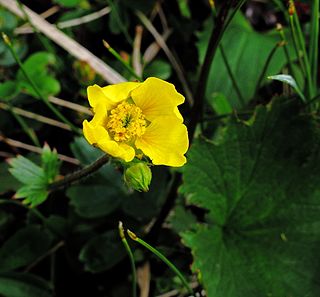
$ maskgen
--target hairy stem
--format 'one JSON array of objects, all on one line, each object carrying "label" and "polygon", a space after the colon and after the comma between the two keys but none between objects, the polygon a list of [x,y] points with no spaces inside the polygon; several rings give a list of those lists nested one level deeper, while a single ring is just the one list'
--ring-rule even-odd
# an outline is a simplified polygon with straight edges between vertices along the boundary
[{"label": "hairy stem", "polygon": [[64,188],[75,182],[76,182],[90,175],[98,170],[109,161],[109,157],[108,155],[104,155],[98,159],[94,162],[87,166],[73,173],[67,175],[62,179],[54,182],[49,185],[48,188],[49,191],[53,191]]}]

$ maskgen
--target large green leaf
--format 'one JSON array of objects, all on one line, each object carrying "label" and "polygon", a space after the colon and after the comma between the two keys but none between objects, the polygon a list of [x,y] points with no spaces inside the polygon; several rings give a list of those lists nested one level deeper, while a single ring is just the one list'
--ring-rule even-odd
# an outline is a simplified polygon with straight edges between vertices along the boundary
[{"label": "large green leaf", "polygon": [[[260,33],[256,32],[242,14],[237,14],[225,33],[222,39],[222,44],[232,71],[236,79],[237,83],[246,104],[251,99],[254,94],[256,86],[263,68],[270,53],[279,40],[279,36],[278,32]],[[223,93],[226,96],[233,108],[237,108],[241,107],[241,103],[233,85],[222,57],[220,50],[218,49],[211,66],[207,88],[206,95],[209,100],[217,92]],[[209,39],[213,26],[211,17],[205,24],[204,30],[199,35],[198,48],[201,62],[203,62]],[[266,81],[267,76],[279,73],[286,61],[283,49],[279,48],[274,55],[270,63],[265,76],[264,81]]]},{"label": "large green leaf", "polygon": [[86,270],[94,273],[103,271],[109,269],[115,265],[119,262],[124,258],[126,254],[125,249],[122,243],[118,230],[115,229],[104,233],[93,238],[85,244],[80,253],[79,258],[85,265]]},{"label": "large green leaf", "polygon": [[78,186],[73,186],[67,190],[67,195],[71,198],[71,203],[75,208],[76,212],[81,216],[85,218],[95,218],[105,216],[109,214],[115,210],[120,204],[122,199],[125,194],[118,188],[106,185],[80,185]]},{"label": "large green leaf", "polygon": [[191,248],[194,256],[193,270],[200,270],[209,297],[245,297],[270,296],[274,297],[297,296],[320,297],[319,267],[320,221],[320,201],[319,176],[320,162],[318,155],[319,139],[315,129],[316,124],[310,116],[300,114],[296,103],[276,101],[271,106],[258,108],[253,121],[247,122],[232,120],[228,125],[222,142],[218,144],[208,141],[196,141],[189,154],[189,160],[184,171],[184,183],[182,189],[190,203],[205,208],[208,212],[206,216],[206,225],[198,225],[195,232],[191,230],[183,234],[184,242]]},{"label": "large green leaf", "polygon": [[52,297],[53,295],[52,289],[47,282],[35,276],[30,274],[20,273],[0,273],[0,296],[9,297]]},{"label": "large green leaf", "polygon": [[18,231],[4,243],[0,249],[0,271],[8,271],[16,269],[29,264],[44,254],[49,250],[52,239],[50,235],[39,227],[30,225]]}]

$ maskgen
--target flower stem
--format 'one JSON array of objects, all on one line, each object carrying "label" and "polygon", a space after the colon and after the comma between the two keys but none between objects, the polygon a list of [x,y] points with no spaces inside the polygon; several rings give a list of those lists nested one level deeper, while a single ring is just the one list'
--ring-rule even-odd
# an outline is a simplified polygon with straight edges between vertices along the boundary
[{"label": "flower stem", "polygon": [[[230,8],[232,7],[233,1],[225,1],[225,2],[220,9],[215,19],[215,26],[211,34],[206,52],[204,61],[202,65],[194,98],[198,98],[195,102],[191,111],[191,118],[188,129],[190,142],[192,142],[196,128],[196,127],[202,116],[206,89],[207,85],[208,78],[210,71],[211,65],[216,52],[219,46],[220,41],[224,31],[225,31],[225,24]],[[245,1],[241,0],[237,3],[243,4]],[[230,17],[228,21],[230,24]],[[231,17],[234,15],[233,13]],[[239,7],[239,5],[236,6]]]},{"label": "flower stem", "polygon": [[12,115],[17,121],[20,125],[24,131],[29,137],[35,146],[39,147],[41,146],[38,138],[34,130],[30,128],[21,116],[17,113],[15,111],[11,104],[8,104],[8,109],[11,113]]},{"label": "flower stem", "polygon": [[318,65],[319,37],[319,16],[320,2],[319,0],[315,0],[313,1],[312,12],[311,29],[310,40],[309,55],[309,59],[311,66],[311,74],[313,81],[314,86],[316,86],[317,85]]},{"label": "flower stem", "polygon": [[119,227],[118,225],[120,237],[125,248],[130,259],[131,266],[132,272],[132,296],[135,297],[137,296],[137,276],[134,258],[132,251],[125,237],[125,235],[123,225],[121,221],[119,221]]},{"label": "flower stem", "polygon": [[29,75],[25,69],[21,61],[13,47],[11,43],[11,42],[6,34],[2,32],[2,37],[5,43],[9,49],[12,55],[19,66],[21,70],[27,81],[28,81],[40,100],[42,100],[53,113],[61,120],[65,123],[69,125],[72,130],[78,134],[79,134],[79,129],[76,127],[60,113],[60,111],[53,106],[49,101],[47,97],[44,96],[41,92],[38,87]]},{"label": "flower stem", "polygon": [[176,266],[169,260],[160,252],[156,249],[150,245],[146,242],[141,239],[134,233],[129,230],[127,230],[127,232],[131,239],[137,242],[146,248],[154,254],[161,260],[168,265],[169,268],[178,276],[185,287],[187,289],[188,293],[193,294],[193,291],[189,284],[185,278]]},{"label": "flower stem", "polygon": [[54,191],[68,186],[73,183],[78,181],[85,177],[86,177],[95,172],[108,162],[109,158],[109,156],[108,155],[104,155],[89,165],[75,172],[65,176],[63,179],[54,182],[50,184],[49,183],[48,190],[50,191]]},{"label": "flower stem", "polygon": [[[241,106],[243,107],[245,106],[245,102],[240,89],[237,83],[237,81],[232,71],[230,64],[228,60],[223,46],[222,44],[223,43],[219,44],[219,49],[224,63],[230,78],[232,82],[234,88],[238,96]],[[212,1],[211,0],[210,4],[212,8],[212,12],[214,19],[216,18],[217,14],[217,13],[214,2]]]},{"label": "flower stem", "polygon": [[125,60],[111,47],[109,43],[104,40],[103,39],[103,44],[106,49],[127,69],[133,77],[134,76],[138,81],[142,81],[142,77],[139,76]]},{"label": "flower stem", "polygon": [[283,42],[279,42],[273,47],[269,54],[262,70],[257,83],[256,86],[254,98],[257,94],[259,89],[262,82],[265,77],[267,70],[274,55],[277,49],[282,46],[285,46],[285,43]]},{"label": "flower stem", "polygon": [[294,77],[293,67],[292,63],[288,49],[287,44],[288,44],[283,28],[281,24],[278,24],[277,26],[277,30],[279,33],[281,40],[282,44],[283,42],[283,47],[287,61],[288,67],[291,75]]},{"label": "flower stem", "polygon": [[[306,46],[299,19],[295,7],[293,10],[293,13],[294,31],[297,30],[297,37],[299,46],[302,51],[302,56],[305,69],[306,73],[306,79],[307,87],[308,99],[310,100],[313,96],[314,95],[313,86],[311,75],[311,70],[306,49]],[[292,1],[292,2],[293,8],[294,6],[294,1]]]}]

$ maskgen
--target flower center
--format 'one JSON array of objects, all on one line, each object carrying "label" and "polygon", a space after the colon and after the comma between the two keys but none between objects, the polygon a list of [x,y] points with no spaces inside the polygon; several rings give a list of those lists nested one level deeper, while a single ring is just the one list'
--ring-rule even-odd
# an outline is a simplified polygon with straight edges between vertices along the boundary
[{"label": "flower center", "polygon": [[136,136],[140,136],[144,134],[146,128],[147,122],[144,115],[142,113],[141,109],[135,105],[127,102],[119,103],[116,108],[112,109],[108,118],[107,128],[113,137],[115,141],[129,141]]}]

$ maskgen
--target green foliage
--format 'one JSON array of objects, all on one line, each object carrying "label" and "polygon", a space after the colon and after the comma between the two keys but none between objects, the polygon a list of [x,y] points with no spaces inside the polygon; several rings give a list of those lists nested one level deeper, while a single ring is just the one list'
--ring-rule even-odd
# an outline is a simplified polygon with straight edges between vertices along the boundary
[{"label": "green foliage", "polygon": [[112,267],[124,258],[126,254],[125,249],[124,249],[117,230],[116,229],[106,232],[91,239],[82,249],[80,253],[79,258],[85,265],[85,270],[96,273],[106,270]]},{"label": "green foliage", "polygon": [[20,86],[16,81],[8,80],[0,84],[0,98],[3,100],[9,100],[15,97],[19,94],[20,90]]},{"label": "green foliage", "polygon": [[269,76],[268,79],[277,80],[287,84],[291,86],[297,93],[304,102],[306,102],[306,98],[303,94],[296,82],[294,78],[290,75],[278,74],[280,75]]},{"label": "green foliage", "polygon": [[45,201],[49,193],[47,189],[48,185],[53,181],[58,174],[60,165],[60,162],[58,158],[57,152],[54,150],[51,151],[49,147],[45,145],[42,152],[42,168],[33,162],[23,156],[19,156],[9,161],[11,167],[9,170],[12,175],[19,181],[24,185],[16,192],[15,197],[19,199],[24,199],[22,203],[28,204],[32,207],[36,206],[40,204]]},{"label": "green foliage", "polygon": [[8,174],[8,169],[9,167],[7,163],[3,162],[4,163],[0,163],[0,193],[3,193],[12,190],[17,190],[17,189],[20,185],[20,184],[13,176]]},{"label": "green foliage", "polygon": [[0,249],[0,272],[10,271],[27,265],[31,263],[39,257],[46,253],[50,247],[52,239],[49,233],[43,230],[38,226],[32,225],[31,225],[19,230],[11,237],[4,243]]},{"label": "green foliage", "polygon": [[156,60],[147,65],[145,69],[144,69],[143,73],[146,78],[149,77],[156,77],[160,78],[164,80],[169,78],[170,77],[172,73],[172,69],[170,64],[162,60]]},{"label": "green foliage", "polygon": [[[221,43],[225,52],[233,74],[235,76],[238,86],[246,104],[252,99],[257,84],[263,68],[270,53],[279,41],[279,37],[276,31],[262,34],[255,31],[240,12],[235,17],[223,36]],[[210,73],[206,93],[208,99],[216,92],[224,94],[233,108],[237,108],[242,107],[224,63],[220,51],[218,50],[210,69]],[[198,49],[201,63],[203,61],[208,42],[209,36],[213,26],[211,17],[205,24],[204,30],[199,35]],[[266,76],[279,73],[282,67],[286,64],[283,49],[279,48],[274,55],[272,60],[266,72]]]},{"label": "green foliage", "polygon": [[222,142],[217,145],[210,141],[198,140],[189,152],[189,162],[185,168],[183,190],[189,202],[207,210],[206,223],[198,225],[195,231],[188,231],[183,234],[184,243],[192,249],[194,259],[193,270],[200,270],[203,281],[209,296],[223,297],[262,296],[319,296],[320,287],[316,277],[318,266],[314,260],[318,254],[320,222],[318,212],[320,202],[319,189],[319,173],[320,160],[316,153],[319,143],[319,136],[316,130],[317,123],[309,116],[301,114],[299,106],[293,101],[276,100],[267,107],[257,107],[252,125],[235,119],[229,122]]},{"label": "green foliage", "polygon": [[119,188],[113,187],[106,185],[92,185],[88,185],[72,186],[67,190],[67,194],[71,201],[70,203],[74,206],[76,212],[81,216],[85,218],[96,218],[105,216],[113,212],[121,203],[121,199],[124,194]]},{"label": "green foliage", "polygon": [[7,297],[51,297],[53,293],[51,288],[47,282],[42,279],[31,274],[23,273],[14,273],[0,273],[0,295]]},{"label": "green foliage", "polygon": [[[53,66],[56,62],[56,58],[54,55],[47,52],[38,52],[33,54],[26,59],[23,64],[24,68],[30,77],[34,82],[40,91],[43,96],[55,95],[59,93],[61,88],[59,83],[52,75],[49,71],[49,66]],[[22,72],[21,68],[17,74],[16,80],[19,82],[21,88],[29,94],[36,98],[38,97],[34,89],[26,79]]]},{"label": "green foliage", "polygon": [[75,7],[83,0],[55,0],[55,2],[63,6],[68,7]]}]

